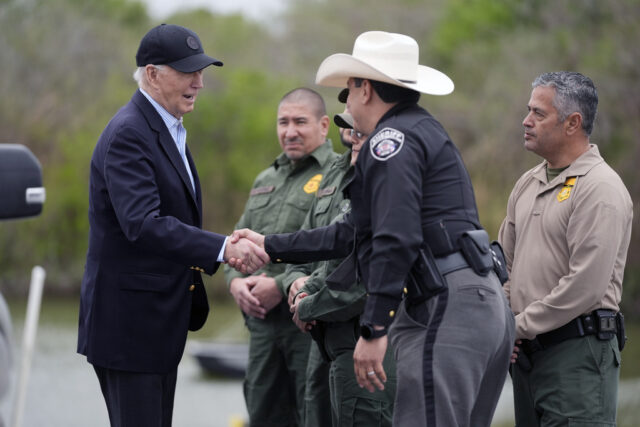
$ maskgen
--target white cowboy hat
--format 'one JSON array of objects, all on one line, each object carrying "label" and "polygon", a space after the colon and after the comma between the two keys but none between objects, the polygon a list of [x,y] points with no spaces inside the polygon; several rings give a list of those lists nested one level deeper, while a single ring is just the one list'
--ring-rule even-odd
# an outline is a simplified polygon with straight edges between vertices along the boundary
[{"label": "white cowboy hat", "polygon": [[370,31],[361,34],[355,41],[352,55],[341,53],[331,55],[322,62],[317,72],[316,79],[316,84],[332,87],[347,87],[347,80],[351,77],[356,77],[380,81],[415,90],[422,93],[437,95],[445,95],[451,93],[454,88],[453,81],[445,74],[435,69],[418,64],[419,50],[417,42],[412,38],[405,35],[380,31]]}]

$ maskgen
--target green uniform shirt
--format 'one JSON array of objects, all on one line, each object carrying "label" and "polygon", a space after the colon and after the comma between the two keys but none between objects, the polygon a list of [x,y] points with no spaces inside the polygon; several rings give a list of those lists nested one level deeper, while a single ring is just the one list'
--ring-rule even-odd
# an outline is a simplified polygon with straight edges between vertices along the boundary
[{"label": "green uniform shirt", "polygon": [[[255,180],[243,213],[235,228],[248,228],[262,234],[269,234],[293,232],[299,230],[312,203],[326,171],[339,155],[333,151],[331,141],[328,140],[306,157],[293,165],[283,152],[270,167],[260,173]],[[278,264],[270,263],[254,274],[266,273],[267,276],[274,278],[283,295],[287,295],[288,288],[283,285],[282,279],[286,264]],[[225,265],[225,278],[228,285],[234,278],[246,276]]]},{"label": "green uniform shirt", "polygon": [[[300,276],[310,276],[301,290],[307,293],[307,297],[300,301],[298,312],[300,319],[304,321],[319,320],[330,322],[337,322],[346,321],[362,313],[364,306],[366,292],[363,286],[359,285],[352,286],[348,291],[334,291],[325,286],[325,279],[340,263],[343,259],[337,259],[298,265],[288,265],[283,282],[288,286]],[[303,225],[301,229],[309,229],[324,226],[340,220],[350,209],[350,201],[343,198],[343,190],[353,178],[354,168],[350,165],[351,153],[350,149],[333,163],[324,178]]]}]

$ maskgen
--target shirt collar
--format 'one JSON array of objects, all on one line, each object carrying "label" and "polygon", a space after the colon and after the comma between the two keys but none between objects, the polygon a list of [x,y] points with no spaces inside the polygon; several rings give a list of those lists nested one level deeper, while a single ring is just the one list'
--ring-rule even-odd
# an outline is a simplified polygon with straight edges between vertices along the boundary
[{"label": "shirt collar", "polygon": [[140,91],[152,105],[161,117],[166,126],[170,130],[179,124],[182,124],[182,118],[177,118],[169,113],[165,108],[156,101],[143,89],[139,88]]},{"label": "shirt collar", "polygon": [[[313,159],[322,167],[329,161],[333,152],[333,147],[332,143],[330,139],[326,139],[326,141],[307,156],[299,161],[298,164],[302,164],[310,159]],[[276,159],[273,166],[277,168],[285,165],[291,163],[291,162],[283,151]]]},{"label": "shirt collar", "polygon": [[[567,177],[581,176],[586,174],[596,165],[604,161],[600,155],[598,147],[594,144],[590,144],[588,150],[580,156],[555,178],[552,182],[556,182],[556,184],[564,183]],[[533,173],[533,176],[542,182],[546,184],[546,167],[548,166],[548,162],[546,160],[537,166]]]},{"label": "shirt collar", "polygon": [[376,128],[384,121],[388,118],[397,114],[404,110],[417,105],[416,103],[406,102],[399,102],[393,106],[388,110],[382,116],[376,125]]}]

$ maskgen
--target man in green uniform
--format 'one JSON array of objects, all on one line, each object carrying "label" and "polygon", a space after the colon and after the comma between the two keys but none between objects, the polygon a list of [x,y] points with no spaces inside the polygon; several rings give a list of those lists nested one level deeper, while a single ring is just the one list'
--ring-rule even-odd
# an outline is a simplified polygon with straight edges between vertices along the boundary
[{"label": "man in green uniform", "polygon": [[[244,276],[226,266],[225,275],[231,293],[244,315],[250,334],[249,359],[244,385],[244,393],[251,426],[296,426],[302,424],[303,400],[306,368],[310,342],[308,334],[301,333],[292,322],[286,297],[288,290],[282,281],[286,265],[269,264],[251,276]],[[339,155],[333,152],[331,142],[326,139],[329,127],[329,120],[323,99],[319,94],[309,88],[298,88],[286,94],[280,102],[277,115],[277,133],[283,152],[272,165],[257,176],[245,208],[236,228],[250,228],[263,233],[278,233],[297,231],[302,224],[327,169]]]},{"label": "man in green uniform", "polygon": [[[384,365],[388,378],[384,390],[371,393],[358,386],[353,369],[353,353],[358,337],[359,316],[363,310],[367,292],[361,284],[354,284],[346,291],[335,291],[328,288],[324,279],[342,262],[342,258],[300,265],[288,265],[284,282],[291,283],[290,292],[294,321],[301,330],[309,330],[315,339],[310,352],[307,374],[307,389],[305,395],[306,425],[329,425],[322,410],[322,381],[313,376],[313,372],[322,372],[321,367],[328,362],[330,366],[329,377],[332,425],[341,427],[354,426],[391,425],[395,392],[395,364],[390,349],[385,356]],[[351,142],[351,148],[332,164],[324,179],[302,228],[307,229],[327,225],[342,219],[343,215],[350,210],[350,201],[343,196],[343,191],[353,178],[354,165],[361,147],[368,136],[352,130],[353,124],[351,116],[346,112],[335,116],[334,120],[341,129],[343,141]],[[340,94],[346,100],[346,90]]]}]

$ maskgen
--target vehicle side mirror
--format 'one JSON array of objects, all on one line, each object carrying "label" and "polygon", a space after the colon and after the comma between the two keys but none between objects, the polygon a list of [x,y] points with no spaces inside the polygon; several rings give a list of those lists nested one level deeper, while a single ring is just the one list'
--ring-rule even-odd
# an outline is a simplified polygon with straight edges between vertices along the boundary
[{"label": "vehicle side mirror", "polygon": [[46,194],[42,182],[42,175],[40,163],[30,150],[25,146],[17,144],[0,144],[0,220],[35,216],[41,213]]}]

